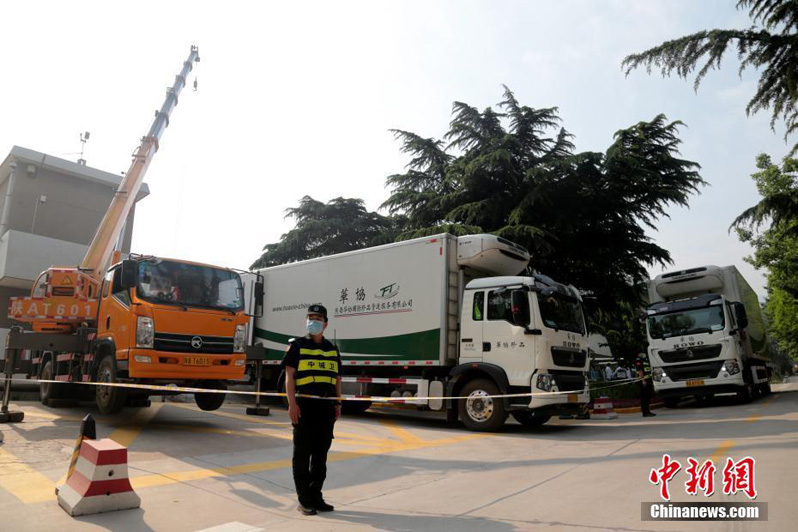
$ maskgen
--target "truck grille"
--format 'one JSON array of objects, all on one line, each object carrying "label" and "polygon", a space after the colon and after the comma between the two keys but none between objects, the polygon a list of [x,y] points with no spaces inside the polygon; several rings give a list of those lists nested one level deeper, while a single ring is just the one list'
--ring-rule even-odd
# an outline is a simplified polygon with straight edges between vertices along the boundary
[{"label": "truck grille", "polygon": [[559,391],[569,392],[574,391],[582,391],[586,385],[585,375],[581,372],[563,371],[549,370],[549,373],[553,376]]},{"label": "truck grille", "polygon": [[699,378],[713,378],[717,377],[724,362],[723,360],[694,364],[685,364],[665,367],[664,369],[670,379],[674,381],[680,381]]},{"label": "truck grille", "polygon": [[159,351],[178,352],[220,354],[232,354],[234,343],[232,337],[220,337],[201,335],[173,334],[174,333],[160,333],[156,332],[154,336],[154,349]]},{"label": "truck grille", "polygon": [[683,362],[716,358],[720,355],[722,348],[722,344],[710,344],[712,345],[692,346],[687,348],[665,351],[660,351],[659,355],[663,362],[668,363]]},{"label": "truck grille", "polygon": [[584,367],[586,360],[587,354],[584,350],[580,351],[558,347],[552,347],[551,351],[554,364],[558,366],[573,367]]}]

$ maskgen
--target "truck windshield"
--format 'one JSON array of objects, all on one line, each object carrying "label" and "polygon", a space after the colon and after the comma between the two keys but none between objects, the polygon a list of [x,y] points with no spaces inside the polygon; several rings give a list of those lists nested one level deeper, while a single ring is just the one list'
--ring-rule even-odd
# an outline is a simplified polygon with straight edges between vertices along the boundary
[{"label": "truck windshield", "polygon": [[540,311],[542,320],[546,327],[584,334],[584,321],[581,306],[577,300],[565,297],[559,294],[555,294],[547,297],[539,297],[539,303]]},{"label": "truck windshield", "polygon": [[648,328],[651,338],[666,338],[674,336],[678,336],[723,330],[725,326],[725,319],[722,305],[715,305],[706,307],[650,316],[648,320]]},{"label": "truck windshield", "polygon": [[243,309],[243,292],[240,276],[232,271],[205,266],[160,260],[144,260],[139,263],[137,293],[140,298],[154,303],[238,311]]}]

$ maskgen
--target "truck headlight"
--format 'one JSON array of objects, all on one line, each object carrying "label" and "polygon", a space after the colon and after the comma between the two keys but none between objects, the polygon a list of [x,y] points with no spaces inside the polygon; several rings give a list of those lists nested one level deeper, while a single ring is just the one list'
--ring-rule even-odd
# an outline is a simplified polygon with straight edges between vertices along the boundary
[{"label": "truck headlight", "polygon": [[724,362],[722,370],[727,372],[730,376],[736,374],[740,372],[740,368],[738,363],[734,360],[728,360]]},{"label": "truck headlight", "polygon": [[141,316],[137,317],[136,340],[136,347],[141,348],[153,348],[154,336],[154,323],[152,318]]},{"label": "truck headlight", "polygon": [[244,352],[246,348],[246,325],[237,325],[234,336],[234,352]]},{"label": "truck headlight", "polygon": [[542,374],[537,377],[536,387],[541,390],[548,392],[551,391],[552,386],[553,382],[551,375],[546,374]]},{"label": "truck headlight", "polygon": [[656,367],[652,369],[652,376],[653,380],[660,382],[663,382],[665,378],[667,375],[662,367]]}]

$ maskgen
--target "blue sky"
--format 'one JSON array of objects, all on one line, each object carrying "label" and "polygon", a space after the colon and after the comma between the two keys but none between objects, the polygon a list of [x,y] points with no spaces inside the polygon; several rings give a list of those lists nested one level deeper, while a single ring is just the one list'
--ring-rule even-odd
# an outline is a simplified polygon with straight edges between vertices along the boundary
[{"label": "blue sky", "polygon": [[638,71],[625,78],[619,64],[625,55],[701,29],[749,26],[746,14],[734,10],[735,0],[682,1],[588,0],[545,1],[255,2],[138,2],[136,10],[105,2],[21,2],[4,6],[4,29],[0,34],[0,58],[7,74],[0,86],[0,153],[16,144],[74,160],[80,130],[93,133],[86,152],[89,165],[113,172],[126,171],[130,156],[193,42],[199,45],[202,60],[196,71],[200,91],[184,93],[147,177],[152,193],[138,208],[133,251],[241,267],[253,262],[264,243],[276,241],[292,224],[282,214],[306,194],[325,201],[338,196],[363,198],[375,210],[387,196],[385,176],[401,171],[406,163],[388,129],[407,129],[429,137],[445,133],[455,99],[482,108],[499,102],[506,83],[525,106],[557,108],[579,151],[607,149],[615,131],[664,112],[670,120],[684,120],[682,156],[700,163],[708,186],[690,200],[690,209],[672,207],[652,237],[673,254],[676,269],[705,264],[736,264],[761,295],[764,279],[741,259],[751,251],[726,230],[734,217],[759,199],[751,178],[756,154],[766,152],[779,160],[788,150],[779,132],[771,132],[766,115],[746,117],[744,107],[757,85],[754,71],[738,77],[734,53],[694,93],[691,82]]}]

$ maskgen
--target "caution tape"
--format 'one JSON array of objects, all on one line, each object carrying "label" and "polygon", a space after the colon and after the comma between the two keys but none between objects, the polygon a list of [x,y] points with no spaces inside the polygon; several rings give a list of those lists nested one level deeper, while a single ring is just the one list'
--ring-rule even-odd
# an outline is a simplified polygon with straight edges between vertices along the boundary
[{"label": "caution tape", "polygon": [[[76,384],[156,391],[175,393],[215,393],[269,397],[288,397],[285,392],[265,392],[238,390],[227,390],[190,387],[182,387],[174,385],[155,385],[131,383],[105,382],[88,382],[64,381],[37,379],[8,379],[13,382],[67,384]],[[325,397],[296,393],[295,397],[335,401],[365,401],[385,403],[403,403],[436,400],[463,400],[474,399],[474,397],[464,396],[447,396],[397,397],[344,395],[340,397]],[[480,395],[479,398],[503,399],[507,398],[538,397],[549,397],[565,395],[580,395],[590,390],[584,388],[580,390],[552,392],[537,392],[490,395]],[[597,391],[626,385],[641,381],[642,377],[633,379],[625,379],[612,385],[595,388],[591,390]]]}]

